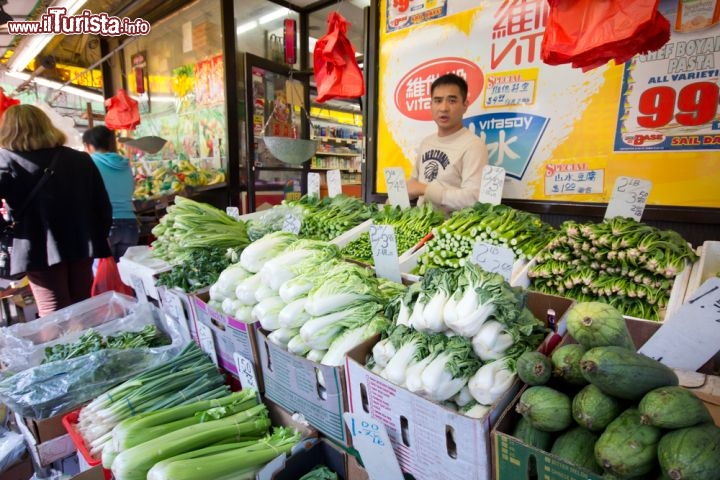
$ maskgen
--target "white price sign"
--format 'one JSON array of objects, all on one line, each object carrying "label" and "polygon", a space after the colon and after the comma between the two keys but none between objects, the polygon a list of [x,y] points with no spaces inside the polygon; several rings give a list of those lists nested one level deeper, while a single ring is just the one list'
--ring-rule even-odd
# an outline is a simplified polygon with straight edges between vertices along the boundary
[{"label": "white price sign", "polygon": [[513,251],[506,247],[494,245],[480,241],[477,241],[474,245],[470,261],[476,264],[486,271],[494,273],[498,273],[504,277],[507,281],[510,281],[515,258]]},{"label": "white price sign", "polygon": [[134,290],[137,298],[140,303],[148,303],[147,295],[142,278],[136,275],[131,275],[131,283]]},{"label": "white price sign", "polygon": [[404,169],[399,167],[384,168],[387,193],[390,204],[394,206],[398,206],[402,209],[410,208],[409,196],[405,176]]},{"label": "white price sign", "polygon": [[253,365],[251,361],[235,351],[233,356],[238,372],[240,383],[243,389],[251,388],[259,393],[254,365]]},{"label": "white price sign", "polygon": [[617,217],[628,217],[640,221],[649,196],[652,184],[649,180],[640,179],[624,176],[620,176],[616,181],[604,218],[607,219]]},{"label": "white price sign", "polygon": [[236,220],[240,220],[240,215],[239,208],[237,207],[226,207],[226,214]]},{"label": "white price sign", "polygon": [[290,233],[299,234],[302,224],[301,220],[297,216],[293,214],[286,214],[284,219],[283,224],[282,230]]},{"label": "white price sign", "polygon": [[366,470],[371,480],[400,480],[404,478],[399,465],[384,425],[368,415],[345,412],[343,417],[352,437],[353,445],[359,452]]},{"label": "white price sign", "polygon": [[501,203],[505,178],[505,168],[488,165],[484,167],[482,177],[479,198],[479,202],[493,204],[497,205]]},{"label": "white price sign", "polygon": [[172,317],[177,320],[182,322],[186,322],[187,320],[182,302],[180,298],[175,294],[170,292],[166,292],[165,299],[168,305],[169,312]]},{"label": "white price sign", "polygon": [[389,225],[371,225],[369,233],[376,275],[383,278],[400,283],[401,279],[396,240],[393,227]]},{"label": "white price sign", "polygon": [[691,371],[696,371],[718,352],[720,341],[720,278],[715,277],[705,281],[692,297],[675,311],[663,324],[651,338],[639,349],[639,353],[654,358],[671,367]]},{"label": "white price sign", "polygon": [[198,342],[200,347],[204,352],[208,354],[215,365],[218,366],[218,360],[214,342],[213,333],[211,328],[201,322],[197,322],[196,326],[198,337]]},{"label": "white price sign", "polygon": [[326,172],[328,189],[328,196],[332,198],[338,195],[342,194],[341,174],[340,170],[334,169],[336,170],[329,170]]},{"label": "white price sign", "polygon": [[312,172],[307,174],[307,180],[308,184],[307,191],[308,195],[314,195],[320,198],[320,174]]}]

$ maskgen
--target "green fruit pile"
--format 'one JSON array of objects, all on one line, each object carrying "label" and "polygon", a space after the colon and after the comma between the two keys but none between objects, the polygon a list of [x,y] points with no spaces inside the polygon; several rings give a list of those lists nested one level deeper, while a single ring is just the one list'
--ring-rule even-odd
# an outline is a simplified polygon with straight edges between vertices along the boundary
[{"label": "green fruit pile", "polygon": [[720,433],[704,403],[688,390],[678,386],[678,378],[674,371],[661,363],[636,352],[622,313],[607,304],[596,302],[577,303],[567,314],[567,331],[577,343],[561,345],[549,358],[537,352],[528,352],[517,359],[517,371],[519,378],[529,385],[520,397],[515,409],[522,415],[512,434],[525,443],[546,451],[590,472],[609,478],[629,479],[640,478],[669,478],[673,480],[720,480]]}]

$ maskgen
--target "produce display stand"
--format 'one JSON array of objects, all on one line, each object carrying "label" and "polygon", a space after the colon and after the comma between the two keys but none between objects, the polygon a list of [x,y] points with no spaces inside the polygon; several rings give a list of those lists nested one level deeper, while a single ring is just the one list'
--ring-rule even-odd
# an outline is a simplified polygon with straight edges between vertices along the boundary
[{"label": "produce display stand", "polygon": [[712,277],[720,274],[720,241],[705,241],[702,246],[698,247],[697,252],[699,256],[699,260],[693,265],[686,287],[683,303],[689,300],[700,286],[707,280]]},{"label": "produce display stand", "polygon": [[171,270],[172,267],[164,261],[153,256],[152,249],[148,246],[134,246],[129,248],[117,264],[121,279],[123,283],[133,288],[140,299],[143,293],[138,291],[141,284],[144,294],[156,300],[160,299],[156,284],[156,276],[160,273]]},{"label": "produce display stand", "polygon": [[[493,450],[494,480],[503,480],[521,478],[561,478],[571,480],[602,480],[602,475],[598,475],[572,464],[563,459],[525,443],[510,434],[519,419],[520,415],[515,409],[520,397],[527,388],[526,385],[505,409],[492,432],[493,442]],[[703,373],[675,370],[680,381],[680,385],[693,391],[695,395],[701,398],[713,416],[716,425],[720,425],[720,377]],[[639,349],[659,328],[661,323],[625,318],[628,329],[635,345]],[[576,342],[567,334],[560,345]]]},{"label": "produce display stand", "polygon": [[[504,409],[521,387],[521,382],[517,379],[513,385],[482,419],[471,418],[415,394],[386,380],[365,367],[365,360],[380,337],[376,337],[348,352],[345,368],[349,398],[349,412],[368,414],[385,425],[402,470],[422,479],[444,480],[467,479],[488,480],[490,476],[490,431]],[[554,310],[557,318],[562,319],[574,302],[568,299],[530,292],[527,306],[537,318],[547,318],[548,309]]]}]

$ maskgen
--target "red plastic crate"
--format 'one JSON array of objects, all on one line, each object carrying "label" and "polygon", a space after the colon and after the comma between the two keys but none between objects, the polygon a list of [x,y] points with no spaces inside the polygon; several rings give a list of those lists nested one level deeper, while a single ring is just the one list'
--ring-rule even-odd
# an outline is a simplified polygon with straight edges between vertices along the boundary
[{"label": "red plastic crate", "polygon": [[[76,427],[78,420],[80,409],[67,413],[62,419],[62,423],[70,436],[79,453],[90,467],[93,467],[101,464],[101,459],[93,457],[85,444],[83,439]],[[112,479],[112,474],[110,470],[103,468],[104,478],[108,480]]]}]

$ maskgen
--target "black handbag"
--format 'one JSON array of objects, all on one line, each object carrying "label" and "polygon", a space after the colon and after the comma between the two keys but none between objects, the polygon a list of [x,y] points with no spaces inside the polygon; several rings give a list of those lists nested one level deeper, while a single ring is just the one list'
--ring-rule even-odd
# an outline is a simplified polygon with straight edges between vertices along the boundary
[{"label": "black handbag", "polygon": [[13,217],[20,218],[27,207],[43,185],[47,182],[54,172],[54,168],[59,156],[59,152],[56,152],[50,165],[45,169],[43,174],[39,181],[33,188],[21,207],[17,210],[12,211],[13,214],[7,212],[8,219],[4,219],[0,228],[0,278],[11,280],[18,280],[25,276],[25,272],[11,274],[11,258],[13,246],[15,221],[14,223]]}]

